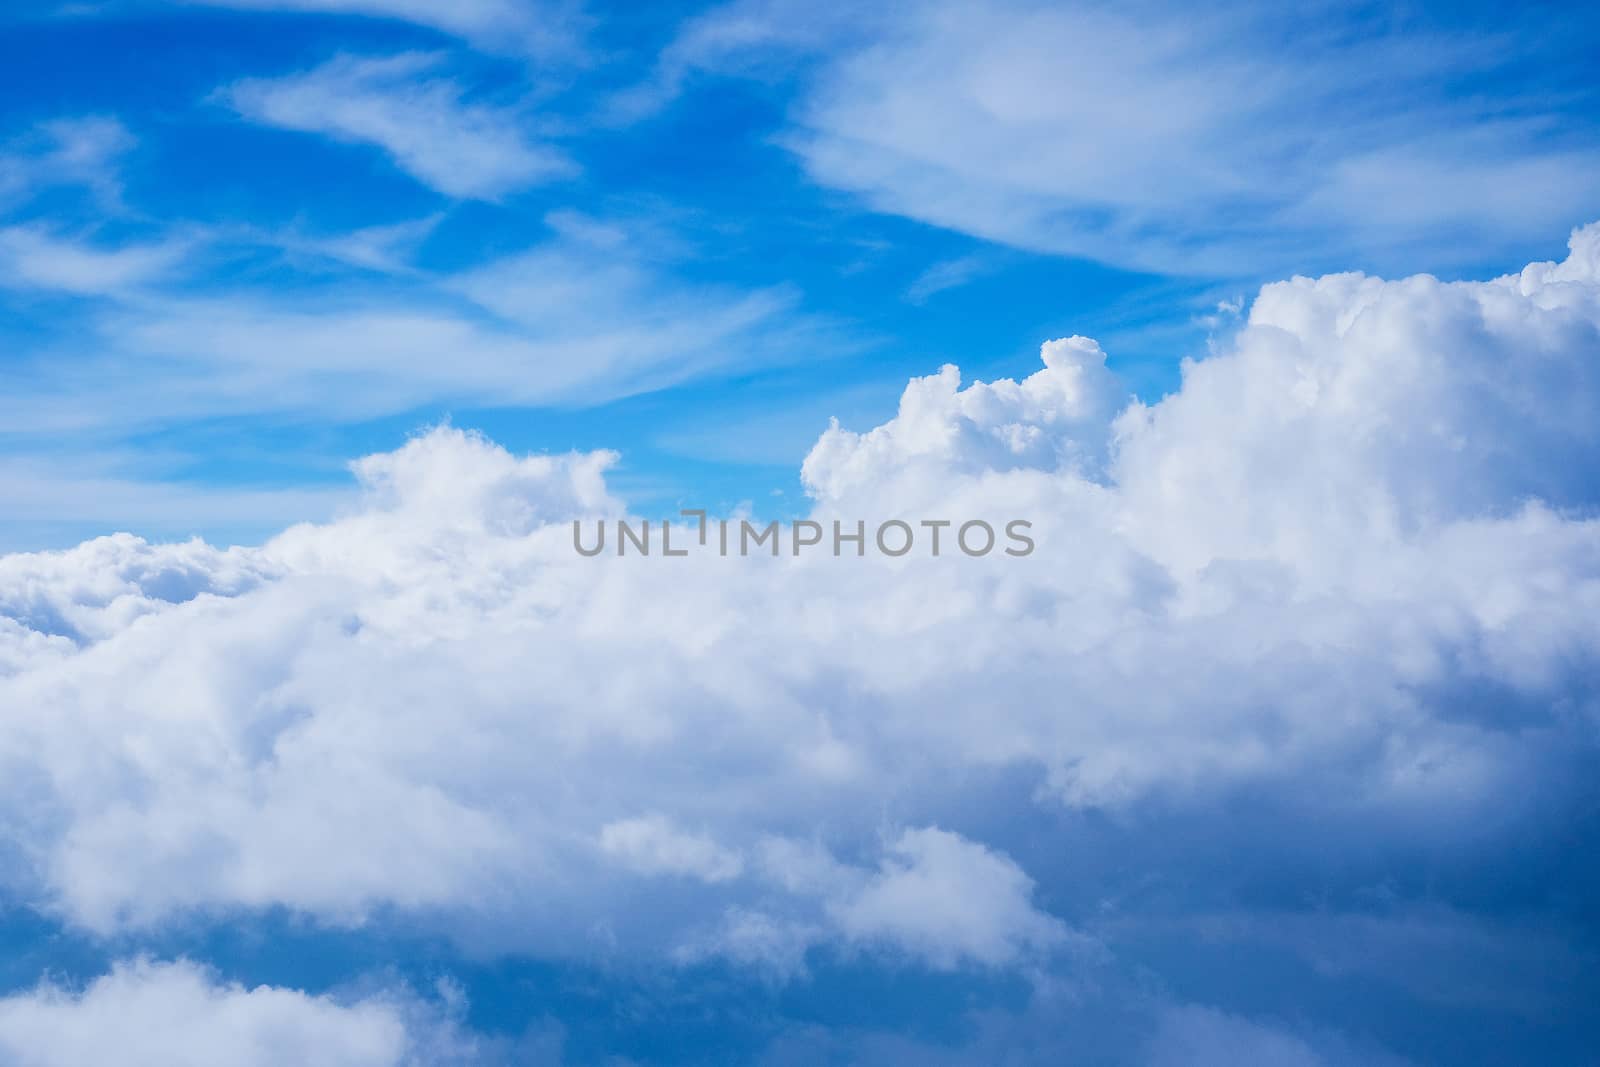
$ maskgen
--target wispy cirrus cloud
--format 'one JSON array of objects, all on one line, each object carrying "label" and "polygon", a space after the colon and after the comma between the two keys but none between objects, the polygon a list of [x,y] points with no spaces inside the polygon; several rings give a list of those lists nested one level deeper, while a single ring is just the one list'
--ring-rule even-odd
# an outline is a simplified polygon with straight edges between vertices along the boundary
[{"label": "wispy cirrus cloud", "polygon": [[422,218],[365,227],[352,231],[328,235],[308,234],[296,229],[261,234],[262,241],[281,248],[286,257],[298,265],[314,267],[319,264],[342,265],[380,273],[397,274],[418,274],[414,260],[417,247],[435,231],[443,216],[436,214]]},{"label": "wispy cirrus cloud", "polygon": [[940,292],[961,287],[992,269],[992,265],[981,256],[969,255],[940,261],[930,265],[911,282],[906,291],[906,299],[916,304],[922,304]]},{"label": "wispy cirrus cloud", "polygon": [[161,466],[149,456],[113,455],[101,451],[87,456],[61,452],[44,457],[17,454],[0,461],[0,495],[6,500],[6,522],[98,526],[133,525],[180,535],[200,519],[235,528],[269,528],[300,516],[330,517],[351,495],[346,489],[221,487],[193,484],[147,476],[152,466]]},{"label": "wispy cirrus cloud", "polygon": [[82,295],[108,295],[162,279],[174,273],[193,243],[184,237],[107,247],[60,234],[40,224],[0,228],[0,287],[54,291]]},{"label": "wispy cirrus cloud", "polygon": [[[0,231],[0,288],[43,290],[84,299],[75,340],[61,340],[58,326],[19,344],[16,363],[0,372],[7,386],[0,411],[12,433],[52,432],[68,424],[83,430],[221,415],[298,414],[343,421],[400,413],[431,404],[510,405],[586,404],[662,388],[700,376],[801,358],[808,343],[838,328],[800,311],[798,295],[786,286],[752,290],[683,281],[632,242],[617,243],[615,227],[591,222],[578,228],[564,215],[550,239],[483,264],[446,274],[420,271],[403,254],[431,222],[315,238],[211,230],[197,252],[215,258],[263,247],[290,257],[317,256],[334,274],[291,295],[244,284],[200,286],[186,278],[158,285],[178,245],[83,246],[30,229]],[[384,273],[381,286],[354,284],[341,264]]]},{"label": "wispy cirrus cloud", "polygon": [[460,38],[487,51],[511,54],[525,54],[542,59],[582,59],[585,22],[581,3],[573,0],[377,0],[181,0],[195,6],[208,6],[247,11],[351,16],[404,21]]},{"label": "wispy cirrus cloud", "polygon": [[53,186],[70,185],[86,188],[99,199],[102,207],[117,207],[122,189],[117,172],[118,161],[136,144],[136,139],[118,119],[102,116],[82,116],[45,122],[0,147],[0,209],[8,208],[39,191]]},{"label": "wispy cirrus cloud", "polygon": [[782,138],[818,183],[855,194],[870,207],[1023,249],[1095,259],[1117,266],[1164,273],[1214,275],[1319,268],[1338,261],[1413,268],[1496,257],[1535,233],[1556,239],[1574,220],[1600,212],[1600,193],[1585,176],[1600,167],[1600,144],[1587,124],[1562,121],[1562,102],[1581,107],[1585,91],[1540,94],[1524,88],[1525,74],[1496,79],[1496,71],[1537,64],[1552,40],[1523,34],[1462,36],[1442,27],[1326,8],[1293,26],[1260,9],[1224,5],[1201,14],[1186,6],[1154,3],[1122,8],[1013,2],[981,8],[935,0],[912,5],[898,18],[870,12],[823,18],[788,0],[745,0],[694,19],[662,57],[655,80],[629,98],[660,104],[696,70],[755,77],[800,65],[805,86]]},{"label": "wispy cirrus cloud", "polygon": [[464,199],[497,200],[520,189],[574,174],[578,167],[563,151],[538,139],[525,115],[516,108],[469,102],[465,85],[435,72],[444,58],[433,53],[404,53],[377,59],[343,55],[307,72],[276,78],[245,79],[222,89],[217,96],[250,121],[382,149],[401,170],[444,195]]}]

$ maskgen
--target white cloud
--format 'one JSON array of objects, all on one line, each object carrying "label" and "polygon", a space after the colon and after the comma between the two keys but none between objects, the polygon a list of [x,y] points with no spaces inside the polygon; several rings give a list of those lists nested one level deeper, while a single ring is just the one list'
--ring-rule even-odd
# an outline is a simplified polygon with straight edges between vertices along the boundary
[{"label": "white cloud", "polygon": [[116,207],[121,193],[116,164],[133,146],[136,140],[118,120],[102,116],[86,116],[44,122],[0,151],[0,209],[52,186],[71,185],[87,188],[107,206]]},{"label": "white cloud", "polygon": [[1124,267],[1175,274],[1238,275],[1348,261],[1406,265],[1480,262],[1600,210],[1589,174],[1600,164],[1600,147],[1588,133],[1501,87],[1446,95],[1439,88],[1518,61],[1537,66],[1546,56],[1511,35],[1464,37],[1328,6],[1292,23],[1256,6],[1223,5],[1197,13],[1190,4],[1147,3],[1119,6],[1019,2],[979,7],[935,0],[896,12],[827,17],[791,0],[750,0],[714,10],[691,23],[661,59],[661,74],[642,97],[659,101],[695,69],[758,77],[802,59],[806,89],[784,139],[819,183],[858,194],[868,206],[1024,249],[1087,257]]},{"label": "white cloud", "polygon": [[467,102],[465,88],[454,80],[433,73],[444,57],[434,54],[406,53],[382,58],[340,56],[308,72],[272,79],[246,79],[226,88],[221,94],[243,117],[260,123],[382,148],[400,169],[437,191],[456,198],[496,200],[521,189],[576,173],[575,164],[560,150],[537,140],[526,117],[514,109]]},{"label": "white cloud", "polygon": [[357,466],[367,498],[337,522],[293,527],[257,550],[96,541],[67,553],[7,557],[0,571],[0,784],[17,895],[100,932],[135,930],[213,908],[281,908],[334,924],[399,913],[502,950],[733,958],[796,975],[812,952],[885,952],[933,966],[1025,966],[1086,925],[1072,907],[1075,865],[1032,827],[1104,810],[1130,835],[1163,812],[1210,812],[1243,792],[1255,821],[1206,818],[1215,851],[1325,827],[1331,864],[1412,849],[1497,863],[1495,834],[1557,837],[1592,763],[1600,621],[1600,442],[1595,433],[1600,226],[1576,233],[1570,258],[1482,284],[1341,275],[1266,287],[1235,337],[1161,403],[1126,407],[1097,345],[1080,337],[1047,344],[1038,375],[962,388],[953,370],[911,383],[896,418],[863,434],[828,430],[804,466],[819,518],[1030,518],[1039,547],[1031,557],[580,559],[567,519],[618,514],[602,475],[611,455],[516,458],[474,436],[443,428]]},{"label": "white cloud", "polygon": [[[402,270],[380,294],[329,283],[288,297],[251,288],[197,288],[160,283],[159,272],[180,246],[177,239],[154,246],[87,247],[43,240],[25,230],[9,277],[0,247],[0,284],[70,286],[81,292],[143,282],[138,299],[90,303],[74,339],[29,345],[0,396],[0,419],[12,433],[36,433],[249,413],[313,413],[343,421],[395,413],[430,404],[511,405],[591,403],[664,387],[720,370],[795,360],[827,327],[796,310],[796,294],[786,289],[750,291],[681,282],[637,248],[598,246],[582,236],[563,237],[452,275]],[[311,244],[273,237],[276,246],[392,268],[396,235],[359,232],[348,240],[324,237]],[[218,230],[201,249],[214,258],[236,247]]]},{"label": "white cloud", "polygon": [[1021,382],[1007,380],[961,388],[958,368],[948,365],[937,375],[913,381],[903,394],[896,418],[862,435],[835,426],[822,436],[805,461],[801,473],[810,491],[824,499],[836,499],[876,485],[887,470],[906,483],[923,474],[933,481],[946,479],[953,468],[968,474],[1022,468],[1073,468],[1095,476],[1104,462],[1108,423],[1126,398],[1105,366],[1105,354],[1094,340],[1077,336],[1045,343],[1040,350],[1045,367]]},{"label": "white cloud", "polygon": [[979,256],[965,256],[932,264],[917,277],[907,289],[906,296],[912,303],[921,304],[940,292],[963,286],[989,269],[988,264]]},{"label": "white cloud", "polygon": [[112,637],[142,616],[205,595],[236,595],[276,575],[242,549],[217,550],[198,541],[156,547],[125,534],[89,542],[68,553],[44,555],[12,555],[0,557],[0,580],[5,585],[0,607],[4,618],[22,628],[17,633],[30,633],[53,639],[47,644],[64,652],[73,645]]},{"label": "white cloud", "polygon": [[72,1067],[92,1063],[113,1063],[130,1067],[269,1067],[289,1063],[319,1064],[328,1067],[386,1067],[463,1062],[471,1047],[446,1035],[415,1032],[423,1023],[404,1000],[373,998],[346,1003],[280,988],[219,983],[203,969],[186,961],[163,963],[139,960],[120,964],[79,991],[48,984],[0,999],[0,1057],[15,1067]]},{"label": "white cloud", "polygon": [[1149,1067],[1224,1067],[1245,1063],[1269,1067],[1402,1067],[1406,1061],[1380,1050],[1353,1046],[1334,1035],[1300,1035],[1287,1026],[1247,1019],[1198,1005],[1173,1005],[1160,1012],[1143,1061]]},{"label": "white cloud", "polygon": [[51,232],[40,225],[0,227],[0,286],[58,291],[80,295],[112,295],[168,277],[177,269],[189,248],[188,242],[177,240],[104,249]]},{"label": "white cloud", "polygon": [[602,827],[599,836],[600,849],[639,874],[688,876],[710,883],[723,882],[739,876],[744,865],[737,854],[723,848],[707,836],[681,831],[663,816],[651,815],[613,821]]},{"label": "white cloud", "polygon": [[786,981],[806,973],[808,953],[833,944],[854,950],[881,952],[942,971],[970,965],[998,969],[1041,961],[1061,947],[1086,943],[1060,920],[1040,910],[1033,901],[1034,881],[1010,858],[955,833],[931,826],[903,830],[879,843],[875,867],[845,864],[817,843],[773,836],[759,842],[754,876],[788,897],[788,909],[776,913],[742,905],[731,907],[709,931],[680,945],[675,955],[688,962],[717,957],[753,967],[771,977]]},{"label": "white cloud", "polygon": [[[187,481],[149,457],[105,451],[89,455],[79,452],[28,453],[18,447],[16,456],[0,460],[0,498],[7,502],[0,520],[0,547],[38,547],[40,530],[66,530],[73,539],[99,532],[131,529],[153,538],[189,538],[197,525],[227,532],[227,536],[256,541],[291,522],[330,519],[354,496],[344,484],[321,487],[225,486]],[[78,431],[83,423],[69,410],[60,411],[60,424],[40,427],[39,440],[49,442],[52,434]],[[58,543],[71,543],[48,533]]]},{"label": "white cloud", "polygon": [[190,4],[269,12],[346,15],[400,20],[462,38],[489,51],[533,56],[546,60],[581,60],[583,25],[579,4],[530,0],[183,0]]},{"label": "white cloud", "polygon": [[949,968],[968,961],[990,966],[1009,965],[1037,950],[1065,941],[1068,932],[1061,922],[1036,910],[1032,902],[1033,882],[1012,860],[961,837],[933,827],[903,832],[889,847],[877,873],[853,894],[830,904],[829,911],[845,937],[854,942],[890,944],[937,967]]},{"label": "white cloud", "polygon": [[398,223],[378,225],[331,235],[315,235],[292,231],[264,234],[265,242],[279,246],[290,259],[330,265],[340,264],[386,274],[414,275],[419,273],[414,264],[416,250],[433,232],[444,216],[435,215]]}]

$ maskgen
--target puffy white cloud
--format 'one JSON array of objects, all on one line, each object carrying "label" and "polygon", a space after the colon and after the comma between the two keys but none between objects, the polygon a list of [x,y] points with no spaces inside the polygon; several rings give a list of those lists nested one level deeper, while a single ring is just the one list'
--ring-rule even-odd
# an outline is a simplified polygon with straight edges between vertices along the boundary
[{"label": "puffy white cloud", "polygon": [[253,587],[273,573],[243,549],[217,550],[197,540],[182,544],[151,546],[127,534],[95,540],[63,553],[0,556],[0,609],[6,618],[40,634],[63,636],[77,643],[89,643],[124,631],[138,616],[209,593],[232,596]]},{"label": "puffy white cloud", "polygon": [[1290,838],[1315,819],[1334,866],[1358,831],[1364,852],[1423,847],[1492,863],[1498,833],[1554,833],[1594,755],[1600,571],[1593,372],[1600,319],[1600,226],[1575,233],[1570,258],[1483,284],[1338,276],[1267,287],[1229,348],[1187,369],[1181,391],[1155,404],[1126,406],[1093,341],[1052,341],[1035,376],[962,388],[953,369],[911,384],[896,418],[861,435],[830,429],[804,464],[821,519],[1031,519],[1039,550],[1024,558],[967,555],[579,558],[568,520],[618,515],[602,476],[610,455],[520,458],[449,427],[356,465],[366,499],[343,519],[293,528],[257,549],[149,546],[127,537],[3,562],[0,775],[13,891],[97,931],[135,930],[195,912],[279,906],[335,924],[399,912],[504,949],[729,957],[794,975],[816,951],[887,953],[935,967],[1015,967],[1071,948],[1090,921],[1074,871],[1030,825],[1099,810],[1126,827],[1247,796],[1266,824],[1206,819],[1209,848]]},{"label": "puffy white cloud", "polygon": [[1600,366],[1596,366],[1592,258],[1600,240],[1600,226],[1574,235],[1571,258],[1562,265],[1540,264],[1489,284],[1447,284],[1425,275],[1392,283],[1352,273],[1265,286],[1229,359],[1190,364],[1182,392],[1154,408],[1134,407],[1119,419],[1116,481],[1145,526],[1142,543],[1167,561],[1188,567],[1219,558],[1273,558],[1305,566],[1336,565],[1330,527],[1345,526],[1345,545],[1394,544],[1453,519],[1504,517],[1534,499],[1559,508],[1592,508],[1600,440],[1590,416],[1600,401]]},{"label": "puffy white cloud", "polygon": [[1105,354],[1092,338],[1075,337],[1047,342],[1040,350],[1044,368],[1020,382],[976,383],[962,390],[958,368],[947,365],[937,375],[911,382],[903,395],[895,419],[862,435],[835,426],[823,435],[805,460],[801,473],[809,490],[822,500],[836,500],[858,490],[874,493],[888,477],[904,485],[924,474],[945,484],[951,477],[1034,467],[1096,476],[1104,462],[1108,423],[1126,398],[1105,366]]},{"label": "puffy white cloud", "polygon": [[1058,948],[1081,946],[1086,941],[1034,903],[1034,882],[1010,857],[936,826],[904,830],[880,844],[875,867],[845,864],[818,843],[778,837],[760,841],[753,876],[787,895],[782,913],[735,905],[707,932],[680,945],[675,955],[689,961],[720,957],[757,968],[772,977],[787,979],[806,972],[806,955],[814,946],[825,945],[892,955],[943,971],[970,965],[996,969],[1045,960]]},{"label": "puffy white cloud", "polygon": [[527,120],[513,110],[464,101],[465,89],[453,80],[432,74],[443,57],[420,52],[378,58],[338,57],[313,70],[277,79],[246,79],[227,88],[222,95],[242,116],[265,124],[381,147],[403,171],[442,193],[459,198],[495,200],[519,189],[574,173],[577,167],[558,149],[538,142],[529,132]]},{"label": "puffy white cloud", "polygon": [[268,985],[250,989],[217,981],[205,969],[186,961],[163,963],[138,960],[122,963],[78,991],[46,983],[34,989],[0,998],[0,1057],[16,1067],[66,1067],[91,1063],[115,1063],[129,1067],[266,1067],[288,1063],[319,1064],[328,1067],[402,1067],[467,1062],[472,1045],[453,1036],[444,1020],[426,1018],[406,998],[372,997],[347,1003]]},{"label": "puffy white cloud", "polygon": [[851,941],[888,943],[946,969],[967,961],[993,966],[1013,963],[1035,949],[1050,947],[1067,938],[1064,925],[1036,910],[1031,901],[1033,881],[1008,858],[946,831],[929,828],[903,832],[890,848],[877,873],[854,893],[831,904],[829,909],[844,935]]}]

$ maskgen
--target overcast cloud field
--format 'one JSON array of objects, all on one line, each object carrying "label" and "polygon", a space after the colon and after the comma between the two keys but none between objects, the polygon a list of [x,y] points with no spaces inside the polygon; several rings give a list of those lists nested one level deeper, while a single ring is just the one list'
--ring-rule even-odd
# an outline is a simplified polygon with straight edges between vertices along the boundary
[{"label": "overcast cloud field", "polygon": [[0,1067],[635,1067],[1596,1065],[1600,1060],[1600,73],[1600,15],[1588,5],[986,3],[634,5],[524,0],[23,0],[0,11]]}]

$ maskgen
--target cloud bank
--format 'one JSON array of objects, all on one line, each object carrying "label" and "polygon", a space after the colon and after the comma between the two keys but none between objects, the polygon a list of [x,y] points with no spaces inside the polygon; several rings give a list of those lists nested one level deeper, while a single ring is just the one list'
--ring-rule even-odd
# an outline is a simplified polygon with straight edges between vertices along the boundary
[{"label": "cloud bank", "polygon": [[[8,892],[88,931],[134,937],[187,918],[281,910],[349,929],[397,914],[480,949],[697,966],[713,961],[794,981],[828,958],[925,969],[1067,974],[1174,926],[1358,969],[1325,957],[1343,922],[1371,939],[1370,961],[1401,950],[1426,922],[1448,946],[1388,977],[1433,1002],[1471,1003],[1479,977],[1501,1008],[1523,979],[1539,1013],[1570,1011],[1566,950],[1534,951],[1523,969],[1484,965],[1535,945],[1516,926],[1537,922],[1581,953],[1593,932],[1580,905],[1540,897],[1536,886],[1594,877],[1566,843],[1585,832],[1600,721],[1600,481],[1600,224],[1574,233],[1569,258],[1483,283],[1339,275],[1267,285],[1223,352],[1186,368],[1181,390],[1153,404],[1128,401],[1093,340],[1051,341],[1028,379],[963,385],[953,367],[909,384],[895,418],[864,433],[827,429],[802,467],[818,518],[1031,517],[1039,545],[1030,558],[578,558],[569,521],[624,513],[604,482],[611,454],[519,457],[448,426],[356,464],[362,503],[336,522],[292,527],[257,549],[148,544],[126,536],[0,559],[0,795]],[[1157,1038],[1159,1063],[1190,1033],[1311,1063],[1316,1043],[1200,1011],[1171,1016]],[[1503,899],[1492,908],[1471,889],[1485,871],[1505,869]]]}]

